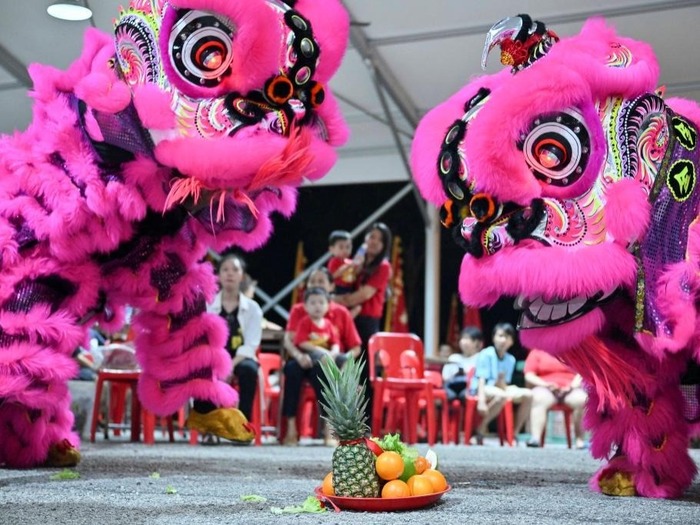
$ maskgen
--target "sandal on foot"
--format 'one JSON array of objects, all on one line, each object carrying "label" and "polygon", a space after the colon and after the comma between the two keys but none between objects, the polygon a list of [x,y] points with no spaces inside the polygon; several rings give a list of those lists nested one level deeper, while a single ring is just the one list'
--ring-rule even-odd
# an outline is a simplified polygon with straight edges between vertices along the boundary
[{"label": "sandal on foot", "polygon": [[240,442],[251,442],[256,436],[251,424],[247,420],[244,414],[235,408],[219,408],[206,413],[200,413],[195,410],[191,410],[186,423],[187,428],[195,430],[201,434],[211,434],[228,440]]},{"label": "sandal on foot", "polygon": [[74,467],[80,462],[81,456],[79,450],[72,445],[68,439],[63,439],[62,441],[52,444],[49,448],[48,455],[45,464],[48,467],[57,467],[61,468]]}]

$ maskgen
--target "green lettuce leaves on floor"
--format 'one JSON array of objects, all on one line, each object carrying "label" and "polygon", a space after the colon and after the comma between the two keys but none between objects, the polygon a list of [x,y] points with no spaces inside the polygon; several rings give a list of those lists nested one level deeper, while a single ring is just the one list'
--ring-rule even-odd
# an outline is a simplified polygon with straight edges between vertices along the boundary
[{"label": "green lettuce leaves on floor", "polygon": [[248,495],[241,495],[240,499],[243,501],[248,502],[266,502],[267,498],[264,497],[256,494],[250,494]]},{"label": "green lettuce leaves on floor", "polygon": [[52,475],[50,478],[52,480],[59,480],[57,481],[80,479],[80,474],[76,472],[66,469],[62,470],[62,471]]},{"label": "green lettuce leaves on floor", "polygon": [[294,513],[319,513],[326,512],[327,509],[321,505],[320,501],[314,496],[309,496],[302,505],[292,506],[287,506],[283,508],[277,507],[271,507],[271,512],[275,514]]}]

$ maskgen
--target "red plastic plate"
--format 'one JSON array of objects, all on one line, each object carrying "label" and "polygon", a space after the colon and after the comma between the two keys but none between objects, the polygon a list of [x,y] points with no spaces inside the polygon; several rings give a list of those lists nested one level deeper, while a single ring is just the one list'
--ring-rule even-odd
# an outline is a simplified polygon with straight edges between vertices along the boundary
[{"label": "red plastic plate", "polygon": [[401,498],[366,498],[350,497],[330,496],[323,494],[321,486],[315,488],[315,494],[323,501],[324,499],[329,501],[339,508],[345,510],[351,510],[369,512],[384,512],[410,510],[417,509],[428,506],[436,502],[446,493],[452,489],[450,485],[442,492],[424,495]]}]

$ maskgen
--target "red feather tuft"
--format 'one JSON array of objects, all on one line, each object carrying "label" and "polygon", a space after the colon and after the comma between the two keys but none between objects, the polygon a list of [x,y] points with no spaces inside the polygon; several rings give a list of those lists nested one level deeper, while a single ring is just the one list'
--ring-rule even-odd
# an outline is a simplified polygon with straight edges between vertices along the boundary
[{"label": "red feather tuft", "polygon": [[171,188],[166,198],[164,208],[164,212],[166,211],[176,204],[182,203],[186,201],[188,197],[192,196],[195,205],[199,200],[201,194],[202,186],[200,182],[196,179],[187,177],[185,178],[179,178],[171,182]]},{"label": "red feather tuft", "polygon": [[557,356],[562,362],[580,374],[586,382],[594,388],[599,398],[597,410],[602,411],[607,403],[614,409],[621,408],[635,398],[634,384],[642,391],[647,391],[647,385],[654,383],[652,378],[640,369],[616,354],[597,337],[589,337],[583,341],[575,348]]},{"label": "red feather tuft", "polygon": [[264,188],[271,185],[278,186],[299,181],[313,160],[308,150],[312,140],[311,131],[305,130],[292,129],[288,142],[281,154],[277,157],[268,160],[262,165],[251,181],[247,190],[252,191]]}]

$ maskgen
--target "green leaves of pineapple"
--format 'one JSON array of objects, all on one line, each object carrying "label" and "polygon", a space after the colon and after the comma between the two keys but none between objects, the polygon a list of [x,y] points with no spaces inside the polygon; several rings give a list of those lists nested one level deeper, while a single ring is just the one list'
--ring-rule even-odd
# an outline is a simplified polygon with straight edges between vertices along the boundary
[{"label": "green leaves of pineapple", "polygon": [[339,422],[346,421],[360,421],[363,428],[363,433],[369,430],[366,420],[365,411],[368,401],[366,397],[366,385],[361,381],[362,369],[365,364],[362,359],[356,360],[350,355],[341,370],[333,360],[329,358],[323,359],[320,364],[323,376],[319,378],[323,389],[323,396],[319,401],[326,413],[324,417],[334,429],[336,434],[342,439],[343,429],[338,427]]}]

